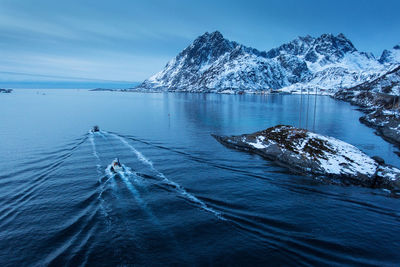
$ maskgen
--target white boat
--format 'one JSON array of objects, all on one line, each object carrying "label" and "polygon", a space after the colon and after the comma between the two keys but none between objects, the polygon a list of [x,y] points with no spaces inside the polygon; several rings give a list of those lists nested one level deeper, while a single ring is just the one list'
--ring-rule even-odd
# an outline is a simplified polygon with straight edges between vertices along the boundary
[{"label": "white boat", "polygon": [[93,128],[91,130],[91,132],[95,133],[93,132],[99,132],[100,131],[98,126],[97,125],[93,126]]},{"label": "white boat", "polygon": [[123,171],[123,168],[118,158],[116,158],[112,163],[110,169],[113,172],[118,172]]}]

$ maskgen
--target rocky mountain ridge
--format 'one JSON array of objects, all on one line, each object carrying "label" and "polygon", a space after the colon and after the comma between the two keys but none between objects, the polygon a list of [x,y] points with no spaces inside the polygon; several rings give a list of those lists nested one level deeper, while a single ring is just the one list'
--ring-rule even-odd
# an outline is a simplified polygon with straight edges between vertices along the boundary
[{"label": "rocky mountain ridge", "polygon": [[297,92],[301,90],[319,90],[319,92],[334,93],[340,88],[348,88],[367,81],[372,81],[384,73],[390,65],[397,64],[397,46],[392,50],[385,50],[380,59],[376,59],[373,54],[358,51],[352,43],[342,33],[335,36],[331,34],[324,34],[316,38],[311,36],[299,37],[288,43],[267,51],[260,51],[225,39],[220,32],[216,32],[203,34],[167,64],[163,70],[143,82],[136,88],[140,90],[163,91],[209,92],[228,92],[233,93],[242,91],[253,92],[269,90],[279,90],[289,92]]}]

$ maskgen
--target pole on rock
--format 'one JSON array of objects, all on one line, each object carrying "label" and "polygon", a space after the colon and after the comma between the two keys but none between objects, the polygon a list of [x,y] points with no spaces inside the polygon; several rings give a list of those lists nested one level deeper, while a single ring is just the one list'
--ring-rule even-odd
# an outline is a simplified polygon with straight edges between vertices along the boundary
[{"label": "pole on rock", "polygon": [[314,111],[313,126],[313,132],[315,132],[315,128],[316,116],[316,109],[317,101],[318,89],[316,86],[315,91],[315,95],[314,99],[315,98],[314,107]]},{"label": "pole on rock", "polygon": [[299,117],[299,128],[301,128],[302,111],[302,87],[301,90],[300,102]]},{"label": "pole on rock", "polygon": [[309,110],[309,105],[310,99],[309,88],[307,88],[307,104],[306,119],[306,127],[305,127],[308,131],[308,126]]}]

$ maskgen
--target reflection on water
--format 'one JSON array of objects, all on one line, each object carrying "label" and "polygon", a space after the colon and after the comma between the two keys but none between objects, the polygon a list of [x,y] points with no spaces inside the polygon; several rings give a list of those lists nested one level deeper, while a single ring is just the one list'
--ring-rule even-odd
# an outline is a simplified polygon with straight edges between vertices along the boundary
[{"label": "reflection on water", "polygon": [[[0,240],[0,262],[2,266],[39,265],[91,265],[102,266],[135,264],[140,265],[161,264],[288,265],[397,265],[400,261],[398,244],[400,211],[397,199],[389,197],[387,192],[375,189],[326,185],[310,178],[291,174],[287,170],[257,156],[228,149],[214,140],[210,134],[238,134],[254,132],[278,124],[289,124],[313,127],[314,96],[303,96],[300,114],[300,96],[286,95],[149,94],[63,90],[18,90],[14,93],[0,98]],[[398,157],[392,152],[396,149],[374,134],[373,130],[359,123],[358,119],[362,114],[346,103],[320,96],[317,100],[315,123],[316,132],[333,136],[355,145],[370,155],[379,155],[388,162],[400,167]],[[125,169],[122,173],[110,173],[108,166],[118,156]],[[87,131],[97,123],[104,132],[92,135]]]}]

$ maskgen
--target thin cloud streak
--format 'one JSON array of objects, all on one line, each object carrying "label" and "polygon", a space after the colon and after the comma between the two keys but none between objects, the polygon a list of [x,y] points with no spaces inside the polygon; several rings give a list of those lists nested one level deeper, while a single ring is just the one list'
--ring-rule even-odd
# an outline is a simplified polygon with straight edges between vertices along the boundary
[{"label": "thin cloud streak", "polygon": [[328,2],[313,0],[296,1],[292,0],[276,0],[216,1],[206,0],[199,2],[173,0],[169,1],[151,0],[144,2],[122,0],[117,2],[99,0],[69,1],[33,0],[0,0],[0,70],[5,71],[65,77],[85,77],[89,79],[124,80],[140,81],[162,69],[168,61],[193,41],[198,35],[216,30],[221,31],[226,38],[262,50],[268,50],[292,39],[309,34],[315,36],[325,33],[337,34],[343,32],[355,45],[360,51],[372,51],[378,57],[383,49],[389,49],[400,41],[400,22],[397,18],[397,12],[400,8],[400,2],[392,0],[380,1],[367,0],[362,5],[357,1],[336,0],[334,5]]},{"label": "thin cloud streak", "polygon": [[60,80],[62,81],[66,80],[79,81],[90,81],[105,82],[109,82],[128,83],[132,83],[135,81],[127,81],[113,80],[97,79],[93,79],[81,77],[70,77],[64,76],[50,75],[36,74],[28,73],[14,72],[0,71],[0,78],[2,74],[16,76],[25,76],[39,78],[49,78],[52,80]]}]

